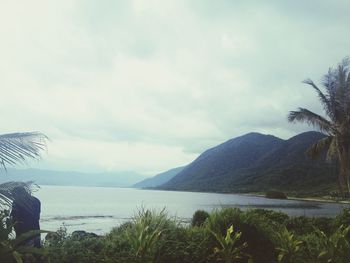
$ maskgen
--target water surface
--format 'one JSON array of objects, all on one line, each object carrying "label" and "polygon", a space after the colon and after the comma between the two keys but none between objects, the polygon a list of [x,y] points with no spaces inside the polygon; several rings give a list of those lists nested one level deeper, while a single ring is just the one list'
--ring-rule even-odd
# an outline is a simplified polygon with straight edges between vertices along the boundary
[{"label": "water surface", "polygon": [[170,191],[162,191],[121,188],[93,187],[51,186],[41,186],[40,190],[34,194],[40,199],[42,204],[41,223],[41,228],[47,230],[56,230],[63,225],[67,228],[68,232],[79,230],[91,231],[97,233],[106,233],[116,226],[130,219],[139,208],[143,207],[155,209],[162,209],[165,207],[171,216],[175,216],[183,220],[189,220],[195,211],[199,209],[208,211],[225,206],[238,207],[242,209],[257,208],[266,208],[281,211],[293,216],[303,215],[312,216],[334,216],[347,206],[343,204],[328,203],[308,201],[267,199],[262,197],[248,196],[244,195]]}]

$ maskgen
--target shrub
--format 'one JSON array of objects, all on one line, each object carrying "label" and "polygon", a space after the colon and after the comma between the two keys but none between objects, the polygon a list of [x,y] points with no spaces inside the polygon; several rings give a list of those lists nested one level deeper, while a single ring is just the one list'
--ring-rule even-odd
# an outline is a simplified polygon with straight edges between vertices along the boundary
[{"label": "shrub", "polygon": [[285,193],[277,191],[271,191],[273,190],[266,192],[265,196],[266,198],[275,199],[287,199],[287,197]]},{"label": "shrub", "polygon": [[350,208],[345,208],[340,214],[336,216],[333,222],[333,228],[334,230],[340,227],[341,225],[348,226],[350,225]]},{"label": "shrub", "polygon": [[289,220],[289,216],[288,215],[284,213],[271,210],[263,209],[251,209],[246,212],[247,214],[251,214],[251,216],[257,216],[255,217],[265,218],[281,225],[283,225]]},{"label": "shrub", "polygon": [[34,230],[22,234],[18,237],[14,238],[12,234],[13,230],[13,225],[10,219],[8,210],[0,210],[0,262],[7,262],[11,263],[13,262],[20,263],[24,261],[34,261],[42,256],[47,254],[47,250],[42,248],[28,247],[22,244],[44,231]]},{"label": "shrub", "polygon": [[203,225],[208,217],[209,217],[209,213],[203,210],[197,210],[194,214],[192,218],[191,224],[193,228],[195,226],[199,227]]},{"label": "shrub", "polygon": [[242,232],[242,235],[240,241],[242,245],[245,241],[248,245],[244,252],[253,256],[253,262],[267,263],[276,262],[276,256],[275,245],[277,241],[276,234],[281,228],[274,222],[263,216],[257,216],[252,211],[244,212],[236,208],[223,208],[222,210],[211,213],[206,223],[209,229],[218,233],[220,232],[224,235],[226,231],[231,225],[235,226],[236,230]]},{"label": "shrub", "polygon": [[[249,210],[244,212],[236,208],[225,208],[211,212],[202,227],[185,226],[174,219],[168,217],[164,210],[159,212],[142,209],[137,214],[132,221],[115,228],[108,234],[102,237],[88,237],[84,235],[73,235],[67,236],[64,230],[58,232],[57,237],[44,243],[49,250],[51,263],[66,263],[70,262],[83,263],[91,262],[118,263],[130,262],[135,263],[147,262],[158,263],[198,263],[232,262],[235,257],[238,263],[250,262],[246,254],[251,255],[253,261],[258,263],[291,262],[295,263],[302,262],[318,263],[329,262],[350,262],[350,246],[348,237],[350,230],[345,224],[349,218],[349,210],[345,210],[334,219],[326,218],[312,218],[302,217],[290,218],[283,213],[260,209]],[[0,256],[0,262],[5,261]]]},{"label": "shrub", "polygon": [[133,219],[133,223],[130,227],[126,229],[126,236],[131,246],[133,252],[137,259],[141,262],[155,262],[158,251],[157,250],[157,243],[162,237],[166,231],[172,228],[176,225],[175,221],[168,218],[167,214],[164,209],[159,212],[150,210],[141,209],[138,213]]},{"label": "shrub", "polygon": [[166,231],[162,238],[157,244],[157,249],[158,253],[156,258],[158,263],[165,262],[178,263],[209,262],[213,262],[209,259],[213,251],[208,248],[212,246],[209,240],[209,232],[205,228],[191,227],[184,227],[179,225]]},{"label": "shrub", "polygon": [[350,226],[345,227],[341,225],[327,240],[325,249],[319,254],[318,258],[326,262],[350,262],[350,243],[347,238],[348,235],[350,231]]},{"label": "shrub", "polygon": [[301,216],[297,217],[292,217],[287,220],[286,225],[285,223],[287,230],[299,235],[302,235],[314,232],[315,228],[312,218],[309,218],[304,216]]},{"label": "shrub", "polygon": [[301,216],[299,217],[292,217],[288,219],[285,223],[285,225],[289,231],[291,231],[299,235],[303,235],[311,233],[315,231],[315,229],[320,230],[326,233],[326,234],[330,234],[332,232],[333,226],[332,219],[330,218],[319,217],[314,218],[310,217]]},{"label": "shrub", "polygon": [[278,257],[278,262],[284,262],[289,263],[291,262],[296,263],[300,263],[305,262],[305,256],[302,249],[303,241],[302,241],[293,234],[291,233],[285,228],[284,230],[278,233],[279,243],[278,247],[275,249],[279,252]]},{"label": "shrub", "polygon": [[247,243],[239,244],[238,243],[241,237],[242,233],[238,231],[234,233],[233,226],[231,226],[227,229],[225,237],[220,233],[216,233],[212,231],[211,232],[212,234],[215,238],[218,244],[218,246],[214,247],[214,253],[218,255],[219,260],[221,260],[226,263],[232,263],[245,258],[250,259],[249,255],[243,252],[246,247],[247,247]]}]

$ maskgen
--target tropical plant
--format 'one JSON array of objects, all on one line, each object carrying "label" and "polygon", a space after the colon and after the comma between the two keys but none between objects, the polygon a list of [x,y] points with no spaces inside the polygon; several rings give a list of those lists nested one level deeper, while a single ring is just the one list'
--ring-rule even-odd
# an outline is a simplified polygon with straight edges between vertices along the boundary
[{"label": "tropical plant", "polygon": [[345,193],[350,194],[350,58],[345,58],[337,67],[329,69],[328,73],[324,75],[322,82],[324,88],[322,91],[310,78],[302,82],[309,85],[316,91],[327,117],[322,116],[311,111],[305,108],[300,108],[295,111],[291,111],[288,116],[288,121],[293,122],[298,121],[308,123],[316,128],[327,136],[317,142],[308,149],[307,154],[313,158],[319,156],[322,152],[327,151],[327,160],[338,160],[340,171],[339,170],[338,181],[340,193],[344,196]]},{"label": "tropical plant", "polygon": [[215,238],[219,245],[219,246],[214,247],[214,253],[218,255],[221,260],[226,263],[231,263],[236,262],[244,258],[249,258],[251,257],[242,251],[247,247],[247,243],[246,242],[240,245],[238,243],[240,239],[242,234],[240,231],[234,232],[233,225],[232,225],[227,229],[225,238],[220,232],[209,231],[211,232],[211,233]]},{"label": "tropical plant", "polygon": [[154,262],[156,253],[156,244],[165,230],[168,228],[169,220],[166,213],[165,208],[159,212],[148,210],[142,208],[134,218],[134,222],[126,231],[126,235],[135,254],[136,258],[140,260],[140,262]]},{"label": "tropical plant", "polygon": [[36,236],[37,234],[44,233],[49,233],[46,231],[34,230],[23,234],[15,238],[11,237],[13,230],[13,224],[9,217],[9,213],[6,209],[0,212],[0,256],[1,262],[11,262],[22,263],[24,258],[28,259],[33,258],[34,261],[34,255],[46,255],[48,251],[46,249],[27,246],[26,247],[25,242]]},{"label": "tropical plant", "polygon": [[[251,261],[261,263],[289,262],[294,263],[341,263],[350,262],[349,230],[350,226],[346,222],[346,218],[340,219],[328,218],[325,229],[329,228],[329,223],[334,226],[343,221],[345,226],[337,226],[324,232],[324,220],[319,221],[313,218],[299,220],[295,223],[290,224],[291,218],[282,213],[259,209],[246,211],[225,208],[211,213],[209,218],[202,227],[187,225],[167,217],[165,213],[145,210],[139,211],[135,218],[115,228],[106,236],[75,238],[73,234],[67,236],[64,230],[57,236],[52,236],[54,239],[44,243],[44,247],[49,251],[49,257],[51,263],[95,263],[99,262],[110,263],[123,263],[127,262],[138,263],[144,262],[161,263],[190,263],[197,262],[201,263],[230,262],[237,262],[242,263]],[[307,231],[300,231],[300,225],[307,222]],[[158,238],[153,238],[157,233],[161,233]],[[241,251],[242,259],[238,259]],[[272,243],[273,254],[270,252]],[[227,221],[232,223],[226,225]],[[251,257],[244,255],[248,253]],[[0,262],[4,262],[1,257]]]},{"label": "tropical plant", "polygon": [[215,232],[224,234],[231,225],[234,225],[236,230],[242,232],[242,235],[240,241],[242,243],[246,242],[248,246],[245,251],[252,256],[254,262],[265,263],[271,263],[276,257],[275,244],[277,244],[276,238],[276,234],[279,230],[279,224],[265,216],[263,211],[249,210],[245,212],[237,208],[222,208],[222,209],[213,211],[208,219],[206,220],[205,225],[211,230]]},{"label": "tropical plant", "polygon": [[11,204],[12,201],[14,197],[13,194],[13,189],[17,188],[18,187],[22,187],[29,193],[33,193],[31,192],[35,191],[38,186],[31,181],[27,181],[29,182],[7,182],[0,184],[0,208],[3,208]]},{"label": "tropical plant", "polygon": [[[7,166],[11,165],[15,165],[21,163],[25,163],[29,159],[40,159],[41,155],[41,151],[45,150],[48,137],[42,133],[36,132],[27,132],[23,133],[15,133],[0,135],[0,165],[6,172]],[[12,190],[17,186],[23,186],[28,190],[32,190],[32,183],[27,183],[9,182],[11,183],[0,184],[0,205],[8,204],[13,200]]]},{"label": "tropical plant", "polygon": [[304,255],[301,254],[301,248],[303,244],[303,242],[296,237],[293,233],[291,233],[285,228],[282,232],[278,233],[280,246],[275,249],[279,252],[278,255],[278,262],[292,263],[303,262],[304,262]]},{"label": "tropical plant", "polygon": [[335,263],[350,262],[350,243],[347,237],[350,230],[350,226],[347,227],[341,226],[328,238],[325,233],[319,230],[316,231],[320,241],[323,248],[320,252],[318,256],[319,262]]}]

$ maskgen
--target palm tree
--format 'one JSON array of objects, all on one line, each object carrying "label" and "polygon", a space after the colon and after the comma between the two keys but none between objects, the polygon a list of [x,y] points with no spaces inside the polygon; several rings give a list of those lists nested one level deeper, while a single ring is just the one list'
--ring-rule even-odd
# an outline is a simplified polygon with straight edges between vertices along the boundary
[{"label": "palm tree", "polygon": [[[0,166],[6,171],[7,166],[11,165],[15,165],[21,163],[25,163],[29,159],[40,159],[41,151],[45,150],[48,137],[42,133],[36,132],[26,132],[24,133],[15,133],[0,135]],[[20,186],[25,187],[29,192],[33,186],[32,182],[22,183],[24,182],[9,182],[7,183],[0,184],[0,206],[2,205],[9,204],[13,198],[12,191],[15,187]]]},{"label": "palm tree", "polygon": [[303,122],[313,126],[326,135],[326,137],[318,141],[307,150],[307,154],[312,158],[316,158],[321,153],[326,151],[328,161],[335,160],[339,163],[339,170],[338,181],[340,193],[344,196],[344,193],[350,194],[350,58],[345,58],[337,67],[329,69],[327,74],[325,74],[322,80],[322,91],[310,78],[302,82],[310,85],[316,92],[324,109],[326,117],[322,116],[304,108],[299,108],[295,111],[291,111],[288,116],[289,122]]}]

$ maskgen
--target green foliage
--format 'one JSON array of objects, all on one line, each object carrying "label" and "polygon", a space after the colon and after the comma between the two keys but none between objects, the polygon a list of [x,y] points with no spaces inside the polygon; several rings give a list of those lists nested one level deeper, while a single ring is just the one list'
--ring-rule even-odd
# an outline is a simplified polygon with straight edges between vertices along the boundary
[{"label": "green foliage", "polygon": [[101,252],[104,246],[103,238],[86,238],[77,240],[71,237],[67,237],[66,239],[56,245],[49,248],[50,258],[50,263],[68,263],[72,262],[79,263],[83,263],[87,262],[96,263],[101,262]]},{"label": "green foliage", "polygon": [[321,252],[319,253],[318,258],[321,262],[332,262],[337,263],[346,262],[350,262],[350,241],[346,238],[350,230],[350,226],[346,227],[341,226],[329,237],[327,237],[326,234],[321,231],[317,231],[321,245],[323,248]]},{"label": "green foliage", "polygon": [[278,257],[278,262],[293,263],[304,262],[305,258],[302,256],[304,256],[301,252],[301,247],[303,243],[302,241],[293,234],[291,233],[286,229],[285,228],[282,232],[278,233],[279,241],[279,245],[280,246],[275,249],[279,252]]},{"label": "green foliage", "polygon": [[209,213],[203,210],[197,210],[193,215],[192,219],[191,224],[193,227],[195,226],[199,227],[203,225],[208,217],[209,217]]},{"label": "green foliage", "polygon": [[238,241],[240,240],[242,233],[238,231],[234,233],[233,226],[231,226],[227,229],[226,234],[226,236],[222,236],[221,232],[217,233],[213,231],[210,231],[213,236],[214,236],[219,245],[215,247],[214,248],[214,253],[218,255],[219,259],[226,263],[230,263],[237,262],[242,259],[245,258],[249,258],[250,260],[250,256],[243,252],[246,247],[247,247],[247,243],[244,243],[240,245],[238,245]]},{"label": "green foliage", "polygon": [[15,238],[12,236],[13,226],[10,219],[8,210],[0,211],[0,262],[9,263],[15,262],[17,263],[21,263],[25,260],[34,260],[36,255],[46,255],[48,251],[46,249],[30,247],[24,245],[24,243],[39,233],[42,233],[46,231],[30,231],[21,235],[21,236]]},{"label": "green foliage", "polygon": [[275,247],[276,233],[279,229],[279,224],[262,215],[263,214],[261,210],[256,211],[252,210],[244,212],[236,208],[225,208],[211,213],[207,221],[208,228],[215,232],[224,234],[231,225],[234,225],[237,230],[242,232],[241,242],[249,244],[248,245],[245,252],[253,256],[253,261],[257,261],[262,263],[267,262],[274,262],[276,252],[275,251]]},{"label": "green foliage", "polygon": [[139,263],[143,262],[162,263],[192,263],[237,262],[241,263],[254,262],[262,263],[287,262],[299,263],[303,262],[314,263],[332,262],[336,263],[349,262],[350,248],[348,235],[350,231],[350,227],[336,225],[342,222],[347,222],[348,217],[347,210],[334,219],[297,217],[292,219],[283,213],[260,209],[256,209],[245,211],[235,208],[225,208],[211,212],[202,227],[183,224],[168,216],[165,211],[154,211],[141,209],[130,222],[125,223],[115,228],[108,234],[104,236],[92,237],[88,235],[67,235],[65,228],[48,237],[44,245],[49,252],[50,263],[95,263],[99,262],[110,263]]},{"label": "green foliage", "polygon": [[336,217],[333,224],[335,229],[336,228],[337,228],[341,226],[341,225],[348,226],[350,225],[350,208],[346,208],[338,215]]},{"label": "green foliage", "polygon": [[263,218],[267,218],[269,220],[273,221],[273,222],[278,224],[283,225],[289,220],[289,216],[288,215],[284,213],[271,210],[261,209],[253,209],[248,212],[257,217]]},{"label": "green foliage", "polygon": [[302,235],[311,233],[315,231],[315,228],[320,230],[328,234],[331,232],[332,228],[332,219],[328,218],[314,218],[302,216],[298,217],[292,217],[288,219],[285,223],[285,225],[287,229],[299,235]]},{"label": "green foliage", "polygon": [[160,239],[163,232],[167,230],[169,226],[173,224],[167,217],[164,209],[158,213],[154,211],[142,209],[134,218],[134,222],[130,227],[126,229],[126,236],[137,259],[141,262],[154,262],[156,255],[156,242]]}]

